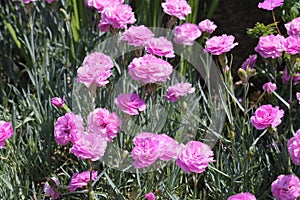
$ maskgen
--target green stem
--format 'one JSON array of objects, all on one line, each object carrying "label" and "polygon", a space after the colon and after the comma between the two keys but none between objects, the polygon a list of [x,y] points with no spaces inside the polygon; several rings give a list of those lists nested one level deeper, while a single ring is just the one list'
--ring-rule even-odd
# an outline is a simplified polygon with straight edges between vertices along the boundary
[{"label": "green stem", "polygon": [[88,192],[89,200],[94,200],[94,195],[92,183],[93,179],[92,181],[92,176],[93,170],[92,161],[90,160],[88,160],[88,162],[90,166],[90,180],[88,184]]},{"label": "green stem", "polygon": [[276,27],[276,29],[279,35],[281,35],[281,33],[277,24],[274,12],[272,9],[272,15],[274,23]]}]

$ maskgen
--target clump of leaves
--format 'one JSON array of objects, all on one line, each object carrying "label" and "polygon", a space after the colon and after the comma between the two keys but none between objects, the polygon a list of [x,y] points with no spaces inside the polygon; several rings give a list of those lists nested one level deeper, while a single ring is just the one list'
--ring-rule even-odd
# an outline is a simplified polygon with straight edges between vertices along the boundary
[{"label": "clump of leaves", "polygon": [[265,25],[262,23],[257,22],[253,28],[247,28],[247,34],[251,36],[251,37],[258,38],[262,36],[268,35],[276,33],[276,28],[275,23],[270,24],[266,25]]}]

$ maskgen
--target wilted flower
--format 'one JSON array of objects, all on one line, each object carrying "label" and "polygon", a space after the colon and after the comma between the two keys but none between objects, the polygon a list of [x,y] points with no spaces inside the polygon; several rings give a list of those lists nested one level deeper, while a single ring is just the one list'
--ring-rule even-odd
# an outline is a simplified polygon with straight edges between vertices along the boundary
[{"label": "wilted flower", "polygon": [[192,12],[192,10],[190,6],[187,2],[186,0],[166,0],[166,2],[164,3],[162,3],[163,11],[168,14],[172,16],[174,16],[182,20],[184,20],[186,16]]},{"label": "wilted flower", "polygon": [[112,5],[121,4],[125,1],[123,0],[85,0],[86,5],[90,6],[88,7],[93,7],[99,11],[100,12],[102,12],[105,7],[108,7]]},{"label": "wilted flower", "polygon": [[293,137],[288,140],[288,145],[287,143],[289,153],[290,155],[290,157],[294,164],[299,165],[300,165],[300,128],[296,133],[294,137]]},{"label": "wilted flower", "polygon": [[293,175],[279,175],[276,180],[272,183],[272,187],[271,188],[273,196],[278,200],[296,200],[300,195],[300,182],[299,178]]},{"label": "wilted flower", "polygon": [[277,88],[276,84],[271,82],[268,82],[263,85],[263,91],[264,89],[267,93],[271,93],[277,89]]},{"label": "wilted flower", "polygon": [[[71,179],[71,181],[69,185],[69,188],[71,192],[74,192],[77,188],[81,188],[82,187],[87,186],[90,180],[90,171],[86,171],[84,172],[78,173],[74,173]],[[96,179],[98,174],[97,171],[92,171],[92,180],[94,180]]]},{"label": "wilted flower", "polygon": [[174,42],[185,45],[193,45],[194,41],[199,37],[201,36],[201,32],[196,24],[188,23],[187,22],[175,27],[174,32]]},{"label": "wilted flower", "polygon": [[259,39],[258,45],[255,47],[255,51],[259,53],[262,57],[267,58],[274,58],[281,57],[282,55],[282,53],[285,49],[285,38],[281,35],[268,35],[264,36],[261,36]]},{"label": "wilted flower", "polygon": [[0,149],[4,147],[5,145],[5,140],[9,139],[13,134],[13,129],[12,122],[10,122],[0,121]]},{"label": "wilted flower", "polygon": [[287,23],[286,25],[285,23],[285,27],[287,30],[288,35],[293,36],[300,36],[300,17],[298,17],[292,20],[292,21]]},{"label": "wilted flower", "polygon": [[168,40],[164,37],[161,37],[157,38],[153,38],[149,40],[148,41],[145,46],[146,47],[146,51],[151,54],[159,56],[164,56],[168,58],[172,58],[175,57],[174,53],[173,46],[172,42]]},{"label": "wilted flower", "polygon": [[51,103],[55,106],[59,108],[63,108],[62,107],[65,102],[65,96],[62,97],[64,98],[56,97],[52,98]]},{"label": "wilted flower", "polygon": [[122,41],[127,41],[128,43],[129,44],[135,46],[144,46],[150,38],[151,39],[154,35],[151,30],[146,27],[143,25],[139,26],[130,26],[129,29],[124,32],[121,38]]},{"label": "wilted flower", "polygon": [[235,37],[231,35],[227,36],[228,35],[224,34],[221,36],[215,36],[207,40],[206,43],[205,52],[209,52],[214,55],[220,55],[224,53],[228,52],[237,45],[238,45],[238,43],[234,43]]},{"label": "wilted flower", "polygon": [[258,8],[261,8],[267,10],[273,10],[273,9],[282,5],[283,5],[284,0],[264,0],[264,2],[258,4]]},{"label": "wilted flower", "polygon": [[133,93],[128,93],[130,94],[120,94],[115,100],[115,104],[124,112],[130,115],[138,115],[139,113],[140,112],[145,110],[146,109],[146,105],[144,100],[140,98],[139,97],[137,94]]},{"label": "wilted flower", "polygon": [[274,128],[278,126],[281,122],[281,118],[283,117],[284,113],[284,111],[280,109],[279,108],[278,106],[274,107],[272,105],[268,104],[267,105],[263,105],[256,110],[254,114],[254,116],[252,116],[250,120],[252,124],[256,129],[261,130],[271,127]]},{"label": "wilted flower", "polygon": [[202,32],[206,32],[210,34],[214,32],[217,27],[213,22],[208,19],[204,19],[206,20],[201,21],[198,25],[200,31]]},{"label": "wilted flower", "polygon": [[245,60],[247,61],[244,61],[241,67],[242,69],[247,70],[247,66],[249,66],[250,69],[254,69],[253,68],[255,64],[257,59],[257,55],[255,54],[251,55]]},{"label": "wilted flower", "polygon": [[155,193],[150,192],[150,193],[145,194],[145,199],[148,200],[156,200],[156,198],[154,194]]},{"label": "wilted flower", "polygon": [[[50,186],[48,182],[46,182],[44,186],[44,191],[46,196],[51,196],[52,199],[58,199],[60,195],[58,194],[60,193],[55,192],[55,190]],[[57,186],[61,185],[60,184],[60,181],[55,177],[50,178],[54,181]]]},{"label": "wilted flower", "polygon": [[208,166],[209,162],[213,162],[213,152],[208,145],[198,141],[190,141],[183,147],[179,153],[178,159],[176,160],[176,164],[183,170],[188,173],[192,172],[197,173],[201,173],[205,171]]},{"label": "wilted flower", "polygon": [[134,80],[141,81],[145,83],[164,82],[166,82],[169,78],[173,70],[173,68],[171,64],[167,62],[152,55],[147,54],[142,57],[136,58],[134,58],[132,62],[129,64],[128,68],[129,74]]},{"label": "wilted flower", "polygon": [[231,196],[226,200],[256,200],[256,197],[252,194],[248,192],[244,192],[246,193],[239,193]]},{"label": "wilted flower", "polygon": [[286,38],[285,43],[285,49],[286,53],[290,54],[291,55],[300,54],[300,35],[298,36],[290,36]]},{"label": "wilted flower", "polygon": [[167,94],[163,97],[167,100],[171,102],[173,102],[177,101],[180,96],[185,96],[186,94],[190,94],[195,92],[195,88],[189,83],[178,83],[173,86],[170,86],[167,90]]},{"label": "wilted flower", "polygon": [[[282,77],[281,77],[284,83],[289,83],[290,81],[290,74],[289,76],[288,71],[286,67],[283,71]],[[293,85],[297,85],[300,81],[300,72],[294,72],[293,79]]]}]

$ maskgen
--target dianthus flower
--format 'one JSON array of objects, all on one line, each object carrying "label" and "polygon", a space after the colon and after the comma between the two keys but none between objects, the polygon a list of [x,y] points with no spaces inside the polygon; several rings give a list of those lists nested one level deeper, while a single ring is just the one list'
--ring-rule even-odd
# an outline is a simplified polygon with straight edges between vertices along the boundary
[{"label": "dianthus flower", "polygon": [[[283,83],[289,83],[290,81],[290,76],[286,67],[283,71],[282,78],[281,76]],[[300,72],[296,71],[295,73],[294,71],[293,78],[293,85],[297,85],[300,81]]]},{"label": "dianthus flower", "polygon": [[256,197],[252,194],[248,192],[244,192],[246,193],[239,193],[231,196],[226,200],[256,200]]},{"label": "dianthus flower", "polygon": [[170,86],[167,90],[167,94],[163,97],[167,100],[171,102],[173,102],[177,101],[180,96],[185,96],[186,94],[190,94],[195,92],[195,88],[189,83],[176,83],[174,86]]},{"label": "dianthus flower", "polygon": [[202,34],[197,25],[190,23],[187,22],[175,27],[174,32],[174,42],[176,42],[178,44],[189,45],[193,45],[194,41],[199,37],[202,35],[200,34]]},{"label": "dianthus flower", "polygon": [[264,89],[267,93],[271,93],[277,89],[277,88],[276,84],[271,82],[268,82],[263,85],[263,91]]},{"label": "dianthus flower", "polygon": [[227,36],[228,35],[224,34],[221,36],[214,36],[206,41],[206,46],[204,50],[206,52],[208,52],[214,55],[220,55],[224,53],[228,52],[235,47],[239,43],[234,43],[235,37],[231,35]]},{"label": "dianthus flower", "polygon": [[125,1],[123,0],[85,0],[86,5],[89,5],[87,6],[92,7],[96,9],[100,12],[102,12],[105,7],[108,7],[112,5],[122,4]]},{"label": "dianthus flower", "polygon": [[148,41],[145,46],[146,47],[146,51],[151,54],[159,56],[164,56],[168,58],[172,58],[175,57],[174,53],[173,46],[172,42],[168,40],[164,37],[161,37],[157,38],[152,38],[149,40]]},{"label": "dianthus flower", "polygon": [[142,25],[138,26],[130,26],[129,29],[124,32],[121,38],[122,41],[127,41],[128,43],[129,44],[135,46],[144,46],[147,42],[147,41],[151,39],[154,35],[151,30],[144,26],[145,25]]},{"label": "dianthus flower", "polygon": [[286,53],[290,54],[291,55],[300,54],[300,35],[298,36],[290,36],[286,38],[285,43],[285,49]]},{"label": "dianthus flower", "polygon": [[299,102],[300,105],[300,93],[298,91],[296,94],[296,97]]},{"label": "dianthus flower", "polygon": [[10,122],[0,121],[0,149],[4,147],[5,145],[5,140],[9,139],[13,134],[13,129],[12,122]]},{"label": "dianthus flower", "polygon": [[258,45],[255,47],[255,51],[259,53],[262,57],[267,58],[274,58],[281,57],[282,55],[282,53],[285,49],[285,38],[281,35],[268,35],[264,36],[261,36],[259,39]]},{"label": "dianthus flower", "polygon": [[115,100],[115,104],[124,112],[130,115],[138,115],[139,113],[140,112],[145,110],[146,109],[146,105],[144,100],[140,98],[139,97],[137,94],[133,93],[128,93],[130,94],[120,94]]},{"label": "dianthus flower", "polygon": [[198,25],[200,31],[202,32],[206,32],[210,34],[214,32],[217,27],[213,22],[208,19],[204,19],[206,20],[201,21]]},{"label": "dianthus flower", "polygon": [[293,175],[279,175],[275,181],[272,184],[271,188],[273,196],[277,199],[275,200],[296,200],[300,195],[300,181],[298,177]]},{"label": "dianthus flower", "polygon": [[292,20],[292,21],[287,23],[286,25],[285,23],[285,27],[287,30],[288,35],[293,36],[300,36],[300,17],[298,17]]},{"label": "dianthus flower", "polygon": [[57,97],[53,97],[51,100],[51,102],[55,107],[62,108],[63,104],[64,104],[66,99],[65,100],[65,95],[63,98]]},{"label": "dianthus flower", "polygon": [[145,194],[145,199],[148,200],[156,200],[156,195],[155,197],[154,193],[150,192],[150,193]]},{"label": "dianthus flower", "polygon": [[290,155],[290,157],[294,164],[299,165],[300,165],[300,129],[296,132],[295,136],[294,136],[288,140],[288,145],[287,143],[289,153]]},{"label": "dianthus flower", "polygon": [[[52,199],[58,199],[60,195],[58,194],[60,193],[55,192],[55,190],[50,186],[48,182],[46,182],[44,186],[44,191],[46,196],[51,196]],[[57,186],[61,185],[60,184],[60,181],[55,177],[50,178],[54,181]]]},{"label": "dianthus flower", "polygon": [[192,12],[192,10],[190,6],[186,0],[166,0],[166,2],[164,3],[162,3],[163,11],[168,14],[172,16],[174,16],[182,20],[184,20],[186,16]]},{"label": "dianthus flower", "polygon": [[258,4],[258,8],[261,8],[267,10],[273,10],[273,9],[282,5],[283,5],[284,0],[263,0],[265,1]]},{"label": "dianthus flower", "polygon": [[[69,186],[70,191],[73,192],[78,188],[83,188],[81,187],[87,186],[90,180],[90,171],[83,171],[85,172],[78,173],[74,173],[71,179]],[[96,179],[98,174],[97,171],[92,171],[92,180],[94,180]]]},{"label": "dianthus flower", "polygon": [[242,69],[247,70],[247,66],[249,66],[250,69],[254,69],[253,68],[255,64],[257,59],[257,55],[255,54],[251,55],[243,62],[243,63],[241,67]]},{"label": "dianthus flower", "polygon": [[37,0],[24,0],[22,1],[26,4],[36,1]]}]

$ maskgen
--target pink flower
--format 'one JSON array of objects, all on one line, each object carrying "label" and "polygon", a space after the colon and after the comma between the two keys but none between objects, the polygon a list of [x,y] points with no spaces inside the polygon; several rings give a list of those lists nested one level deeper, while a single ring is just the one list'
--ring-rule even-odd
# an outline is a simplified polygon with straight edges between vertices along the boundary
[{"label": "pink flower", "polygon": [[286,38],[285,43],[285,49],[286,53],[290,54],[291,55],[300,54],[300,35],[298,36],[290,36]]},{"label": "pink flower", "polygon": [[129,29],[124,32],[121,38],[122,41],[127,41],[128,43],[129,44],[135,46],[144,46],[147,42],[147,41],[151,39],[154,35],[151,30],[146,27],[143,25],[139,26],[130,26]]},{"label": "pink flower", "polygon": [[201,32],[196,24],[188,23],[187,22],[175,27],[174,32],[174,42],[185,45],[193,45],[194,41],[199,37],[201,36]]},{"label": "pink flower", "polygon": [[272,184],[271,188],[273,196],[278,200],[296,200],[300,195],[300,182],[299,178],[293,175],[279,175],[275,181]]},{"label": "pink flower", "polygon": [[51,3],[56,0],[44,0],[48,3]]},{"label": "pink flower", "polygon": [[140,110],[140,112],[145,110],[146,109],[146,105],[144,100],[140,98],[139,97],[137,94],[133,93],[128,93],[130,94],[120,94],[115,100],[115,104],[124,112],[130,115],[138,115]]},{"label": "pink flower", "polygon": [[298,99],[300,105],[300,93],[298,91],[296,94],[297,99]]},{"label": "pink flower", "polygon": [[258,45],[255,47],[255,51],[259,53],[262,57],[267,58],[274,58],[281,57],[282,55],[282,53],[285,49],[285,39],[283,36],[279,35],[268,35],[266,36],[261,36],[259,39]]},{"label": "pink flower", "polygon": [[263,85],[263,91],[264,89],[267,93],[271,93],[277,89],[277,88],[276,84],[271,82],[268,82]]},{"label": "pink flower", "polygon": [[172,16],[174,16],[182,20],[184,20],[186,16],[192,12],[190,5],[188,4],[186,0],[166,0],[166,2],[161,4],[163,8],[163,11],[168,14]]},{"label": "pink flower", "polygon": [[110,32],[111,28],[110,24],[106,22],[101,19],[99,24],[98,27],[99,28],[101,32]]},{"label": "pink flower", "polygon": [[151,54],[159,56],[164,56],[168,58],[172,58],[175,57],[174,53],[173,46],[172,42],[168,40],[164,37],[161,37],[157,38],[153,38],[149,40],[148,41],[145,46],[146,47],[146,51]]},{"label": "pink flower", "polygon": [[214,32],[217,27],[213,22],[208,19],[204,19],[206,20],[201,21],[198,25],[200,31],[202,32],[206,32],[210,34]]},{"label": "pink flower", "polygon": [[186,94],[190,94],[195,92],[195,88],[189,83],[178,83],[173,86],[170,86],[167,90],[167,94],[163,97],[167,100],[171,102],[176,102],[180,96],[185,96]]},{"label": "pink flower", "polygon": [[235,37],[231,35],[227,36],[228,35],[224,34],[221,36],[215,36],[211,38],[206,41],[206,45],[205,52],[209,52],[214,55],[220,55],[224,53],[228,52],[237,45],[238,45],[238,43],[234,43]]},{"label": "pink flower", "polygon": [[[289,83],[290,81],[290,75],[289,75],[287,70],[286,67],[283,71],[282,77],[283,83]],[[300,72],[298,72],[296,71],[293,75],[293,85],[297,85],[300,81]]]},{"label": "pink flower", "polygon": [[98,134],[101,134],[104,139],[105,137],[107,141],[112,142],[115,137],[116,137],[118,132],[120,131],[120,127],[122,123],[122,122],[115,112],[111,113],[106,109],[104,108],[96,108],[95,110],[88,115],[88,132],[94,132]]},{"label": "pink flower", "polygon": [[[46,196],[51,196],[52,199],[58,199],[60,195],[58,194],[60,193],[55,192],[53,188],[50,186],[48,182],[46,182],[44,186],[44,191]],[[60,185],[60,181],[55,177],[50,178],[54,181],[57,186],[59,186]]]},{"label": "pink flower", "polygon": [[145,199],[148,200],[156,200],[156,198],[154,194],[155,193],[150,192],[150,193],[145,194]]},{"label": "pink flower", "polygon": [[285,27],[287,30],[288,35],[293,36],[300,36],[300,17],[298,17],[294,19],[290,22],[286,24],[285,23]]},{"label": "pink flower", "polygon": [[121,4],[125,1],[123,0],[85,0],[86,5],[90,6],[88,7],[93,7],[99,11],[100,12],[102,12],[104,8],[112,5]]},{"label": "pink flower", "polygon": [[63,96],[62,100],[60,97],[56,97],[52,98],[51,103],[52,101],[52,103],[55,107],[62,108],[62,107],[65,102],[65,96]]},{"label": "pink flower", "polygon": [[242,69],[247,70],[247,66],[249,66],[250,69],[254,69],[253,68],[255,64],[257,59],[257,55],[255,54],[251,55],[245,60],[247,61],[244,61],[241,67]]},{"label": "pink flower", "polygon": [[22,1],[26,4],[36,1],[37,0],[24,0]]},{"label": "pink flower", "polygon": [[112,69],[114,65],[110,57],[102,53],[98,52],[95,52],[91,54],[87,56],[86,56],[83,62],[83,66],[79,67],[77,71],[77,81],[89,87],[94,84],[95,84],[99,87],[105,86],[109,81],[107,79],[112,75],[111,70]]},{"label": "pink flower", "polygon": [[283,5],[284,0],[264,0],[264,2],[258,4],[258,8],[261,8],[267,10],[273,10],[273,9],[282,5]]},{"label": "pink flower", "polygon": [[110,6],[104,8],[102,12],[102,17],[101,21],[102,23],[104,22],[111,25],[112,27],[117,28],[123,29],[127,27],[127,24],[132,24],[136,22],[136,20],[134,14],[131,7],[129,5],[125,4],[114,4]]},{"label": "pink flower", "polygon": [[69,112],[65,114],[65,115],[58,118],[55,124],[54,133],[55,139],[57,143],[61,145],[65,145],[70,141],[73,143],[77,140],[78,136],[83,130],[83,121],[81,117],[82,116],[76,115],[73,114],[75,113]]},{"label": "pink flower", "polygon": [[178,142],[169,136],[165,134],[157,134],[156,136],[158,139],[160,143],[160,152],[159,159],[163,160],[164,161],[168,161],[173,159],[177,159],[178,158],[178,154],[181,148],[181,147]]},{"label": "pink flower", "polygon": [[169,78],[173,70],[173,68],[171,64],[167,62],[152,55],[147,54],[142,57],[136,58],[134,58],[132,62],[129,64],[128,68],[129,74],[134,80],[141,81],[145,83],[164,82],[166,82]]},{"label": "pink flower", "polygon": [[269,104],[265,105],[263,105],[256,110],[254,114],[254,116],[252,116],[250,120],[252,124],[256,129],[261,130],[262,130],[269,127],[275,128],[276,127],[281,123],[281,118],[283,117],[284,113],[284,111],[283,110],[279,110],[279,106],[273,107]]},{"label": "pink flower", "polygon": [[213,152],[208,145],[198,141],[190,141],[185,145],[179,153],[178,159],[176,160],[176,164],[183,170],[188,173],[192,172],[197,173],[201,173],[205,171],[205,170],[208,166],[209,162],[213,162]]},{"label": "pink flower", "polygon": [[294,164],[299,165],[300,165],[300,128],[296,133],[294,137],[293,137],[288,140],[288,145],[287,143],[289,153],[292,161],[293,161]]},{"label": "pink flower", "polygon": [[235,195],[230,196],[227,200],[256,200],[256,197],[252,194],[248,192],[244,192],[246,193],[239,193]]},{"label": "pink flower", "polygon": [[[73,192],[78,188],[83,188],[81,187],[87,186],[90,180],[90,171],[83,171],[85,172],[78,173],[74,173],[71,179],[69,186],[70,191]],[[96,179],[98,174],[97,171],[92,171],[92,180],[94,180]]]},{"label": "pink flower", "polygon": [[5,145],[5,140],[9,139],[13,134],[13,129],[12,122],[10,122],[0,121],[0,149],[4,147]]}]

